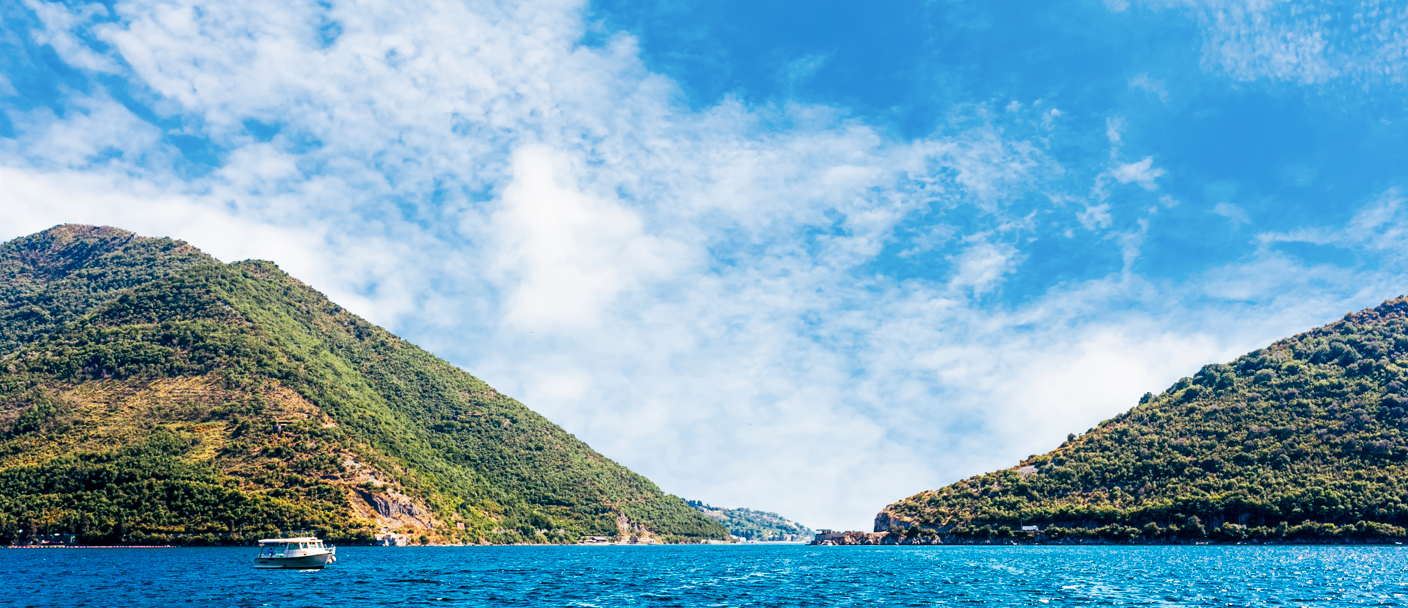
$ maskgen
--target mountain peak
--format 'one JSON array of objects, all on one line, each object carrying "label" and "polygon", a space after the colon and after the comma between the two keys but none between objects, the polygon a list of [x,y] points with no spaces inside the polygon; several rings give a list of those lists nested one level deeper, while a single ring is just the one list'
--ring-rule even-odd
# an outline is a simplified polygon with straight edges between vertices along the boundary
[{"label": "mountain peak", "polygon": [[141,237],[132,232],[112,227],[75,224],[64,224],[0,244],[0,356],[4,356],[30,340],[76,319],[87,310],[109,300],[123,290],[171,275],[196,264],[219,262],[181,240]]}]

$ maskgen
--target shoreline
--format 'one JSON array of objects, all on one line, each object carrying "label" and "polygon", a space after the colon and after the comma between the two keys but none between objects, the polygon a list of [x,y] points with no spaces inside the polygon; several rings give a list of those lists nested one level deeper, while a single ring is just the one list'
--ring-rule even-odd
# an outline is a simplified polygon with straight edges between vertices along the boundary
[{"label": "shoreline", "polygon": [[52,544],[50,545],[7,545],[2,548],[9,549],[154,549],[179,548],[182,546],[176,545],[72,545]]}]

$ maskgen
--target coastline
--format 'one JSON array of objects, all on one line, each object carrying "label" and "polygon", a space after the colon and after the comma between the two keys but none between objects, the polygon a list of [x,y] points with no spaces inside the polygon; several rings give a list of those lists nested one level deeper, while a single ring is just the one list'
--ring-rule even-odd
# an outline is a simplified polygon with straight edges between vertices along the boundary
[{"label": "coastline", "polygon": [[1295,546],[1318,545],[1357,545],[1400,546],[1405,543],[1402,537],[1371,536],[1367,537],[1337,537],[1331,536],[1302,538],[1225,540],[1213,538],[1113,540],[1102,538],[1073,538],[979,539],[950,536],[910,538],[884,533],[849,532],[832,538],[819,539],[806,543],[811,546]]},{"label": "coastline", "polygon": [[71,545],[54,544],[50,545],[7,545],[2,548],[9,549],[155,549],[178,548],[178,545]]}]

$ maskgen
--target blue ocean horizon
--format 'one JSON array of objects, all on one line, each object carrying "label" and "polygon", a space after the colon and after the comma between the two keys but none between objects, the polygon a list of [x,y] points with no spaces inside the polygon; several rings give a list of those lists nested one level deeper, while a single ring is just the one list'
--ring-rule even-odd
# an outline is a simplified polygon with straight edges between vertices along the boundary
[{"label": "blue ocean horizon", "polygon": [[218,606],[342,606],[429,605],[494,606],[936,606],[959,605],[998,606],[1408,606],[1408,548],[1397,546],[1034,546],[816,547],[800,545],[758,546],[522,547],[341,547],[337,564],[321,571],[269,571],[252,569],[253,548],[87,549],[2,550],[0,556],[9,589],[0,599],[0,606],[128,606],[182,604]]}]

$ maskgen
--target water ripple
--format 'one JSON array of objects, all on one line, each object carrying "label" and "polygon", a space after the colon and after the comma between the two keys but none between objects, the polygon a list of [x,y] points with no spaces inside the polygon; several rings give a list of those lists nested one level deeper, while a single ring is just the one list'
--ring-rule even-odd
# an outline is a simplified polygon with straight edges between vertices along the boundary
[{"label": "water ripple", "polygon": [[251,549],[215,549],[2,550],[0,558],[7,589],[0,597],[0,606],[88,606],[186,604],[222,606],[337,606],[408,605],[616,607],[1067,606],[1247,606],[1251,607],[1408,606],[1408,550],[1400,547],[877,547],[713,546],[705,547],[587,547],[339,548],[339,563],[323,571],[268,571],[251,569]]}]

